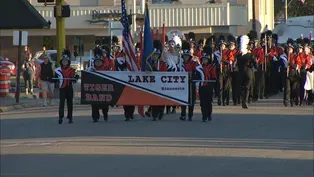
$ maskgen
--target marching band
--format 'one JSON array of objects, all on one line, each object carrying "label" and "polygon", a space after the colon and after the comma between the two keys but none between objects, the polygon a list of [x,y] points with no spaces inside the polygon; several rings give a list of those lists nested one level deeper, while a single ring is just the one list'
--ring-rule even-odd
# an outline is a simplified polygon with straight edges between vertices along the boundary
[{"label": "marching band", "polygon": [[[234,107],[240,104],[246,110],[251,102],[256,102],[260,99],[264,99],[283,91],[283,103],[286,107],[290,104],[291,107],[295,106],[312,105],[314,101],[314,83],[313,79],[314,61],[313,52],[310,39],[306,38],[296,40],[288,39],[287,43],[280,46],[277,44],[278,36],[270,31],[261,34],[260,42],[257,38],[258,34],[252,30],[249,34],[236,37],[229,35],[226,41],[224,36],[211,36],[206,39],[200,39],[196,44],[194,32],[189,33],[190,40],[183,40],[175,34],[166,44],[162,44],[160,40],[154,40],[154,53],[151,57],[153,62],[152,69],[155,72],[190,72],[192,78],[189,84],[190,92],[189,99],[188,114],[186,115],[186,106],[181,106],[181,114],[179,119],[183,121],[187,119],[192,122],[194,106],[198,92],[199,94],[203,122],[212,120],[212,108],[213,98],[216,97],[218,106],[224,106],[229,105],[231,93]],[[111,55],[108,47],[100,46],[96,46],[94,50],[94,56],[88,70],[91,71],[126,71],[127,67],[123,52],[120,48],[117,37],[115,35],[112,40],[112,46]],[[166,105],[164,106],[150,106],[144,114],[154,121],[163,119],[164,113],[168,114],[175,113],[178,107]],[[103,111],[104,120],[107,121],[109,107],[105,105],[92,105],[92,117],[94,122],[98,122],[99,118],[99,108]],[[124,114],[127,122],[134,118],[135,106],[124,106]],[[141,64],[140,44],[135,45],[137,62],[139,68]],[[62,113],[61,105],[60,119],[62,124]],[[63,67],[67,60],[62,60]]]}]

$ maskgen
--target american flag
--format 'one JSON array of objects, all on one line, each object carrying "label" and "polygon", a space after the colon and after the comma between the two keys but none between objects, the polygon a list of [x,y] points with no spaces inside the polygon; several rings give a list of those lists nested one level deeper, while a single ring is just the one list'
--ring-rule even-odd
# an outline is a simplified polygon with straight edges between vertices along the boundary
[{"label": "american flag", "polygon": [[130,31],[129,26],[127,13],[125,5],[125,0],[121,0],[122,12],[122,23],[123,27],[122,42],[122,47],[123,51],[125,54],[125,59],[127,63],[128,70],[131,71],[139,71],[139,68],[137,67],[135,53],[135,49],[133,44],[133,40]]}]

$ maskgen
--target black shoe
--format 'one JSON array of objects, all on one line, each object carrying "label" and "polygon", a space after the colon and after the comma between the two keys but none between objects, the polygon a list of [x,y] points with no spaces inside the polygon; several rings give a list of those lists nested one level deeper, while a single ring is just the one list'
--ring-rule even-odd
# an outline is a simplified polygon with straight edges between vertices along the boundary
[{"label": "black shoe", "polygon": [[242,108],[244,109],[248,109],[248,108],[247,104],[242,104]]},{"label": "black shoe", "polygon": [[150,112],[146,111],[145,114],[147,117],[151,117],[151,116]]},{"label": "black shoe", "polygon": [[293,107],[294,103],[293,105],[293,102],[290,102],[290,106]]},{"label": "black shoe", "polygon": [[104,115],[104,121],[108,121],[108,115]]},{"label": "black shoe", "polygon": [[188,121],[192,121],[192,117],[190,117],[189,116]]},{"label": "black shoe", "polygon": [[211,121],[212,120],[212,116],[211,115],[208,117],[208,121]]},{"label": "black shoe", "polygon": [[98,119],[93,119],[93,122],[96,123],[98,122]]},{"label": "black shoe", "polygon": [[171,112],[171,114],[176,114],[176,110],[174,108]]},{"label": "black shoe", "polygon": [[203,117],[202,120],[204,122],[208,121],[206,120],[208,119]]},{"label": "black shoe", "polygon": [[187,120],[186,119],[185,116],[181,116],[179,119],[183,121]]},{"label": "black shoe", "polygon": [[284,102],[284,106],[287,107],[288,105],[288,104],[285,100]]},{"label": "black shoe", "polygon": [[237,106],[237,103],[233,103],[233,106]]},{"label": "black shoe", "polygon": [[62,124],[63,120],[62,118],[59,118],[58,123],[61,124]]},{"label": "black shoe", "polygon": [[167,109],[166,112],[166,114],[169,114],[170,113],[170,109]]},{"label": "black shoe", "polygon": [[229,102],[226,102],[226,105],[229,106]]},{"label": "black shoe", "polygon": [[71,124],[73,123],[73,120],[71,119],[70,118],[68,123]]},{"label": "black shoe", "polygon": [[262,95],[259,99],[263,99]]},{"label": "black shoe", "polygon": [[218,100],[217,104],[220,106],[221,106],[221,100]]},{"label": "black shoe", "polygon": [[226,104],[225,105],[224,101],[222,105],[225,106]]},{"label": "black shoe", "polygon": [[155,117],[154,116],[152,121],[156,121],[158,119]]},{"label": "black shoe", "polygon": [[126,118],[125,121],[125,122],[130,121],[130,118]]},{"label": "black shoe", "polygon": [[132,119],[134,119],[134,115],[132,114],[130,117],[130,119],[134,120]]},{"label": "black shoe", "polygon": [[159,120],[162,120],[164,115],[164,113],[160,113],[158,117]]}]

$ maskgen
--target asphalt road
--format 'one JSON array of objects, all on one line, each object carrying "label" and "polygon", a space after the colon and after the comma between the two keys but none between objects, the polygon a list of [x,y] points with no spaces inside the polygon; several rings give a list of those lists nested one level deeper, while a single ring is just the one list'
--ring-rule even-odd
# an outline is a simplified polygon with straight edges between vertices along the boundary
[{"label": "asphalt road", "polygon": [[93,123],[90,117],[90,106],[75,105],[75,114],[74,124],[57,125],[57,107],[41,108],[33,108],[1,114],[1,177],[120,177],[250,177],[313,177],[313,107],[283,107],[280,100],[265,100],[261,103],[251,105],[249,110],[231,106],[221,107],[214,107],[213,122],[202,123],[201,120],[199,107],[196,108],[194,120],[190,122],[183,122],[178,120],[179,115],[169,115],[162,121],[152,122],[150,118],[142,118],[138,116],[132,122],[124,122],[121,108],[115,108],[111,110],[108,122]]}]

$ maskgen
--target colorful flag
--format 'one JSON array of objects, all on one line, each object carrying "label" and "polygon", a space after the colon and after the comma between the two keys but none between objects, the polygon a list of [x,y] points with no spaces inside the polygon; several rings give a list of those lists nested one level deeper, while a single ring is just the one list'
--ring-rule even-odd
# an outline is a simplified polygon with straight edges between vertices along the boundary
[{"label": "colorful flag", "polygon": [[144,27],[144,43],[143,48],[142,65],[142,71],[153,71],[152,66],[152,61],[151,56],[152,56],[154,52],[154,48],[153,44],[151,28],[150,29],[150,24],[149,13],[147,4],[146,2],[145,10]]},{"label": "colorful flag", "polygon": [[125,58],[127,65],[129,71],[139,71],[139,68],[137,67],[135,53],[135,48],[133,44],[133,41],[129,26],[127,13],[125,5],[125,0],[121,0],[122,12],[122,23],[123,27],[122,38],[122,49],[125,55]]}]

